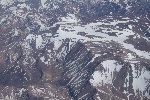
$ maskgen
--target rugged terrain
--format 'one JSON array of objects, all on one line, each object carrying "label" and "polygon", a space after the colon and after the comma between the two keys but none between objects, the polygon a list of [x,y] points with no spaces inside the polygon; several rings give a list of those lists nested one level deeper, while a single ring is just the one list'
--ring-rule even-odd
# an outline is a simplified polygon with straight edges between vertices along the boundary
[{"label": "rugged terrain", "polygon": [[150,100],[150,2],[146,0],[68,0],[0,0],[0,100]]}]

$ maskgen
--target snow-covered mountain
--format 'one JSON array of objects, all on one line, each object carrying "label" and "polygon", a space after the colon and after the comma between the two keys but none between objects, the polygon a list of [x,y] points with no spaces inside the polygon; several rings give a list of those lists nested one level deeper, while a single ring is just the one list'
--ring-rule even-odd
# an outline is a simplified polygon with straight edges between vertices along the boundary
[{"label": "snow-covered mountain", "polygon": [[1,0],[0,3],[0,89],[0,99],[3,100],[150,100],[150,24],[150,2],[147,0],[75,0]]}]

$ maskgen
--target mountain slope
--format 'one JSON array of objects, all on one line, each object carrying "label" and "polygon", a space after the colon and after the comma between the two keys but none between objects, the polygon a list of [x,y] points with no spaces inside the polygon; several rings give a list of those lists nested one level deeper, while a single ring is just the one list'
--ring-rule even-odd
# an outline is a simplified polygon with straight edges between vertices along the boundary
[{"label": "mountain slope", "polygon": [[150,100],[150,52],[150,34],[150,19],[149,6],[150,2],[146,0],[125,1],[117,0],[111,1],[107,0],[103,1],[89,0],[82,1],[74,0],[73,1],[69,0],[62,1],[52,0],[1,0],[0,3],[0,75],[0,98],[5,100],[74,100],[111,100],[109,99],[118,100]]}]

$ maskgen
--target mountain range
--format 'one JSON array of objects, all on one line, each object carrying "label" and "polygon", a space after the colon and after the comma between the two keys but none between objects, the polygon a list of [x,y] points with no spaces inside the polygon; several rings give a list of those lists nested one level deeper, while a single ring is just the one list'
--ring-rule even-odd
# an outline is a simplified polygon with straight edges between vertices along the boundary
[{"label": "mountain range", "polygon": [[0,0],[0,100],[150,100],[150,0]]}]

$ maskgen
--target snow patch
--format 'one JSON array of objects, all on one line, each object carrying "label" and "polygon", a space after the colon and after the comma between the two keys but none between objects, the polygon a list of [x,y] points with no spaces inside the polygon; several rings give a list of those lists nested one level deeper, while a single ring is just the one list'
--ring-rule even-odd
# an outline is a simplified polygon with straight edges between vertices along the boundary
[{"label": "snow patch", "polygon": [[149,83],[148,79],[150,79],[149,76],[150,76],[150,72],[148,71],[144,68],[142,68],[141,74],[139,75],[137,75],[141,72],[137,72],[137,70],[136,70],[134,65],[132,65],[133,70],[132,75],[133,73],[133,85],[134,93],[138,94],[137,91],[137,90],[141,90],[139,91],[144,92],[145,96],[150,98],[149,93],[150,89],[149,87],[148,91],[145,91],[147,86],[149,85]]},{"label": "snow patch", "polygon": [[37,35],[36,38],[36,47],[37,49],[41,47],[42,45],[43,40],[41,35]]},{"label": "snow patch", "polygon": [[113,72],[117,71],[118,72],[119,72],[122,66],[123,65],[120,65],[116,62],[118,61],[112,60],[106,60],[108,61],[103,61],[102,64],[104,68],[104,70],[102,71],[95,71],[92,76],[93,76],[93,80],[92,78],[90,81],[94,86],[97,85],[102,86],[104,84],[112,84],[113,76]]}]

